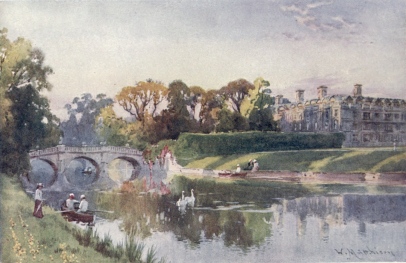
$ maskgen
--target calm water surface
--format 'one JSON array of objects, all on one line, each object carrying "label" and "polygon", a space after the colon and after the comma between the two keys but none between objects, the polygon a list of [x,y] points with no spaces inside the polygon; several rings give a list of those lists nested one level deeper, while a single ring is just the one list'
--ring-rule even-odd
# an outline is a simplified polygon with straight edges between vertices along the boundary
[{"label": "calm water surface", "polygon": [[109,210],[114,210],[116,214],[99,214],[100,218],[94,229],[101,235],[109,235],[115,243],[121,243],[129,232],[136,232],[139,239],[145,243],[147,247],[156,246],[158,258],[163,257],[169,262],[333,262],[406,261],[406,193],[404,187],[349,185],[301,185],[289,183],[276,183],[268,182],[258,188],[258,182],[244,182],[233,184],[203,184],[200,189],[198,184],[193,185],[189,182],[180,187],[186,190],[195,189],[195,200],[194,207],[179,208],[175,204],[181,194],[162,197],[130,193],[126,194],[90,193],[90,205]]}]

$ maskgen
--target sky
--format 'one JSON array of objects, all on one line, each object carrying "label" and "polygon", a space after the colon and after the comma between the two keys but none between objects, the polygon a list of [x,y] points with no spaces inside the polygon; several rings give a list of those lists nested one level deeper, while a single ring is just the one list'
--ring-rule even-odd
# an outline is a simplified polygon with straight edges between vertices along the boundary
[{"label": "sky", "polygon": [[329,1],[309,0],[292,1],[288,0],[222,0],[208,0],[192,1],[188,0],[114,1],[38,1],[0,1],[0,28],[7,27],[9,39],[14,40],[18,37],[23,37],[31,41],[34,47],[42,50],[46,57],[45,64],[51,66],[55,73],[48,78],[54,87],[51,92],[43,93],[50,99],[52,111],[59,117],[66,118],[65,104],[72,102],[73,98],[87,92],[94,96],[103,93],[113,98],[122,88],[150,78],[168,84],[175,80],[181,80],[189,86],[200,86],[205,89],[219,89],[231,81],[242,78],[252,82],[260,76],[270,82],[273,95],[281,95],[293,101],[295,89],[305,89],[305,99],[316,98],[316,88],[321,85],[329,86],[328,94],[352,94],[353,84],[363,84],[363,96],[406,99],[406,0],[333,0]]}]

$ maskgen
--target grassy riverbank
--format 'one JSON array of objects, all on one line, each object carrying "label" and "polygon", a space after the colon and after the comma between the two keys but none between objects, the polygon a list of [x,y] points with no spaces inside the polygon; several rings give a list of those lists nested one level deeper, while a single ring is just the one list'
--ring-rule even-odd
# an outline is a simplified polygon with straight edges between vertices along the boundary
[{"label": "grassy riverbank", "polygon": [[[141,242],[137,242],[133,239],[121,246],[113,246],[110,237],[99,238],[90,230],[86,231],[78,228],[73,224],[65,221],[60,214],[48,207],[44,207],[44,218],[38,219],[32,216],[34,201],[22,189],[20,183],[17,178],[12,178],[1,174],[0,179],[1,201],[0,227],[1,231],[1,262],[5,263],[18,262],[62,262],[67,263],[72,262],[159,262],[156,258],[154,249],[148,249],[147,253],[142,252],[145,247]],[[141,259],[143,254],[147,254],[147,260]]]},{"label": "grassy riverbank", "polygon": [[214,156],[192,161],[185,166],[191,168],[216,169],[220,170],[227,169],[234,169],[238,163],[244,168],[250,159],[254,159],[258,160],[261,170],[272,170],[276,171],[280,170],[299,171],[330,172],[344,173],[349,172],[402,172],[406,171],[406,148],[399,148],[395,151],[391,148],[350,148],[346,149],[333,149],[313,150],[285,151],[265,152],[219,156]]}]

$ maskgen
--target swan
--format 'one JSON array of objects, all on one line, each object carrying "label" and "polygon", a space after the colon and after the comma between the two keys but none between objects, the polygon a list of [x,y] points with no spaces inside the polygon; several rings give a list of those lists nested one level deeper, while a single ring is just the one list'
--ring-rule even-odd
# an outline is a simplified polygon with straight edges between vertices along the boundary
[{"label": "swan", "polygon": [[187,201],[185,199],[184,191],[182,191],[182,194],[178,201],[176,203],[177,206],[182,207],[186,206],[187,205]]},{"label": "swan", "polygon": [[187,204],[188,205],[193,207],[194,205],[195,200],[194,193],[194,189],[191,189],[191,195],[190,197],[186,197],[185,200]]}]

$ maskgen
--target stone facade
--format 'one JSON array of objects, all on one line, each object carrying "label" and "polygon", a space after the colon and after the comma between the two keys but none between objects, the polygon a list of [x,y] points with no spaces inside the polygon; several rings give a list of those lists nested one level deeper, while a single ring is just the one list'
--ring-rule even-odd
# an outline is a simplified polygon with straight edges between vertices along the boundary
[{"label": "stone facade", "polygon": [[406,146],[406,101],[402,99],[364,97],[362,94],[362,85],[355,84],[352,95],[327,95],[327,86],[321,86],[317,88],[318,99],[304,100],[304,90],[296,90],[296,102],[292,103],[284,103],[286,102],[281,95],[276,96],[275,111],[275,120],[279,120],[280,129],[284,132],[314,132],[318,133],[335,132],[343,132],[346,137],[343,146],[347,147],[390,146]]}]

